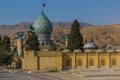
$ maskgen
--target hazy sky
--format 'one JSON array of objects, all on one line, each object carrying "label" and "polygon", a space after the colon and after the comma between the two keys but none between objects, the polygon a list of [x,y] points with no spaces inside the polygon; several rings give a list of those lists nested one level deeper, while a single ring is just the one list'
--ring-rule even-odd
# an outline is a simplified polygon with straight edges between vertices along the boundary
[{"label": "hazy sky", "polygon": [[75,19],[77,19],[81,22],[87,22],[96,25],[113,24],[120,24],[120,0],[0,0],[0,24],[16,24],[22,22],[32,22],[38,17],[42,10],[42,6],[41,5],[42,3],[46,3],[46,7],[44,9],[45,14],[46,14],[51,21],[67,21],[71,22]]}]

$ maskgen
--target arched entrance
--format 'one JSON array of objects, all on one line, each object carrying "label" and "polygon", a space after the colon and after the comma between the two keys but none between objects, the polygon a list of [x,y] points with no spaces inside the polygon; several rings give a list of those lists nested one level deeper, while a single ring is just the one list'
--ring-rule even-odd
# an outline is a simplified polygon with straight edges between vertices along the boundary
[{"label": "arched entrance", "polygon": [[67,70],[71,69],[72,65],[71,59],[67,59],[66,62],[66,68]]},{"label": "arched entrance", "polygon": [[67,59],[66,62],[66,66],[71,66],[71,62],[70,59]]},{"label": "arched entrance", "polygon": [[16,67],[17,69],[21,69],[22,67],[22,59],[21,61],[20,57],[16,63]]}]

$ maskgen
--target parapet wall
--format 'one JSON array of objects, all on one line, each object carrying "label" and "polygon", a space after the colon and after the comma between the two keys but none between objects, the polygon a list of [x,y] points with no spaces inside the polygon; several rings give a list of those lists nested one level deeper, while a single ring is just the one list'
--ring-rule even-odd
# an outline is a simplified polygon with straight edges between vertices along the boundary
[{"label": "parapet wall", "polygon": [[24,58],[23,62],[24,64],[22,68],[22,69],[29,70],[41,70],[54,69],[54,67],[57,71],[61,71],[62,69],[62,53],[58,52],[50,51],[39,51],[35,53],[33,52],[35,51],[24,51],[24,57],[23,60]]},{"label": "parapet wall", "polygon": [[42,70],[53,69],[57,69],[58,71],[72,69],[93,69],[98,68],[102,69],[107,68],[120,68],[120,52],[65,52],[49,51],[40,51],[36,52],[32,51],[24,51],[24,56],[22,62],[22,69],[29,70]]},{"label": "parapet wall", "polygon": [[79,53],[63,53],[63,65],[64,65],[63,69],[69,68],[80,69],[88,69],[103,68],[120,68],[120,53],[118,52],[98,52],[100,53],[94,52],[81,52]]}]

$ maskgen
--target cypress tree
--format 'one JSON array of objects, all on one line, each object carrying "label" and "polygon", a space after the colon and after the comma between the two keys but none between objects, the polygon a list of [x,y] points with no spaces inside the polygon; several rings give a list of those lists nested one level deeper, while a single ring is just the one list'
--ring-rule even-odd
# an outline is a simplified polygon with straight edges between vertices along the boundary
[{"label": "cypress tree", "polygon": [[72,23],[71,31],[69,35],[68,44],[68,48],[73,51],[73,50],[78,49],[82,49],[83,45],[83,38],[81,33],[80,32],[79,26],[80,26],[77,20],[74,20],[73,25]]},{"label": "cypress tree", "polygon": [[31,24],[29,27],[30,31],[34,31],[34,28]]},{"label": "cypress tree", "polygon": [[37,35],[33,32],[32,32],[28,34],[28,37],[25,44],[27,45],[26,48],[28,50],[37,50],[39,44]]},{"label": "cypress tree", "polygon": [[11,64],[11,63],[13,59],[13,55],[10,50],[10,38],[7,36],[2,37],[4,38],[0,38],[0,65],[7,65]]},{"label": "cypress tree", "polygon": [[1,52],[2,44],[2,38],[0,36],[0,50]]},{"label": "cypress tree", "polygon": [[0,37],[0,42],[2,39],[0,35]]}]

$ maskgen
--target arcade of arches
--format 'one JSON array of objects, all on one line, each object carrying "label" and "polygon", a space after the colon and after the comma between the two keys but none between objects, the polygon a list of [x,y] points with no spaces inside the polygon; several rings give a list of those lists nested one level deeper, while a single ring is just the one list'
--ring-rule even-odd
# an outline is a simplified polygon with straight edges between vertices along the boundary
[{"label": "arcade of arches", "polygon": [[[72,54],[68,53],[64,53],[63,56],[64,54],[63,58],[64,57],[63,61],[67,63],[66,65],[64,63],[64,67],[65,66],[67,66],[68,69],[68,64],[72,63],[69,67],[70,68],[77,68],[75,69],[79,68],[77,69],[89,68],[87,69],[92,68],[120,68],[120,54],[118,53],[106,53],[108,52],[104,53],[99,53],[93,52],[95,53],[89,52],[91,53],[70,53]],[[69,54],[67,56],[71,58],[69,59],[71,59],[73,60],[69,60],[69,63],[68,62],[68,58],[65,57],[65,54]],[[67,60],[65,60],[66,58]]]},{"label": "arcade of arches", "polygon": [[[22,63],[22,69],[36,70],[37,69],[45,70],[47,68],[52,68],[52,69],[54,68],[58,70],[58,71],[72,69],[93,69],[91,68],[95,69],[96,67],[96,69],[103,68],[120,68],[120,53],[118,52],[105,52],[101,53],[95,52],[81,52],[77,53],[71,52],[60,52],[50,51],[46,52],[48,51],[42,52],[43,51],[38,52],[38,55],[36,56],[35,57],[34,52],[30,51],[26,52],[24,53],[24,57],[22,61],[23,65]],[[39,56],[39,60],[38,58]]]}]

